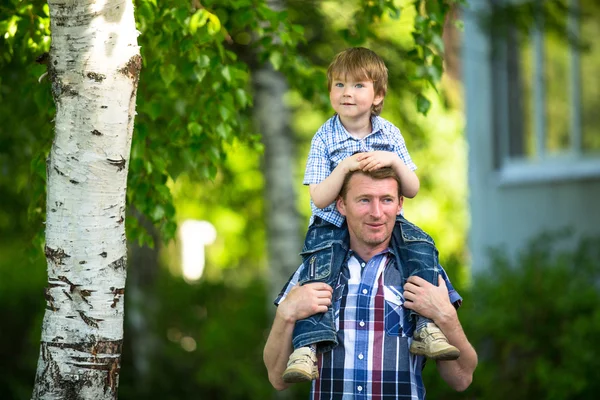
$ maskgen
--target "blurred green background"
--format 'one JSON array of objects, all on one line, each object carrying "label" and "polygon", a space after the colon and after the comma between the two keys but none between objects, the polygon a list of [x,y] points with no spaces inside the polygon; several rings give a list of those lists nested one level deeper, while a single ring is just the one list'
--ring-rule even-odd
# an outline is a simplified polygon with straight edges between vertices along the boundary
[{"label": "blurred green background", "polygon": [[[442,36],[443,16],[455,14],[456,6],[442,7],[436,0],[416,7],[409,1],[294,1],[270,3],[286,13],[270,12],[262,2],[240,1],[172,2],[168,4],[138,0],[136,13],[144,61],[137,98],[137,114],[128,189],[128,220],[129,255],[125,331],[119,390],[120,399],[274,399],[261,356],[274,310],[272,301],[282,276],[290,275],[301,260],[298,255],[310,213],[308,190],[301,184],[311,136],[330,115],[324,71],[334,54],[352,45],[366,45],[383,56],[390,72],[390,83],[382,116],[397,125],[403,133],[422,182],[418,197],[405,203],[405,215],[435,237],[444,267],[465,300],[459,316],[481,359],[473,384],[465,393],[452,393],[439,378],[433,365],[426,365],[425,376],[429,399],[588,399],[600,389],[596,374],[600,366],[594,348],[600,333],[599,240],[585,240],[573,251],[556,253],[557,235],[541,236],[518,259],[508,259],[500,253],[493,255],[493,275],[470,276],[466,238],[468,229],[466,152],[459,69],[448,61],[442,78],[440,59],[414,53],[415,41],[423,40],[431,48],[447,48],[447,61],[460,56],[460,22],[448,23]],[[25,399],[31,396],[38,354],[46,281],[46,265],[42,250],[44,209],[44,161],[51,141],[54,109],[48,80],[37,81],[46,69],[34,60],[49,48],[48,10],[43,1],[0,0],[0,188],[0,399]],[[286,83],[277,94],[285,107],[285,131],[278,132],[287,146],[274,152],[261,124],[258,75],[266,71]],[[292,229],[283,260],[273,256],[281,237],[270,223],[273,215],[272,174],[278,174],[270,158],[283,154],[290,169],[282,179],[292,187],[287,223]],[[183,272],[184,220],[208,221],[217,233],[205,248],[197,237],[191,247],[204,248],[204,267],[200,279],[187,279]],[[210,10],[215,25],[191,28],[190,16],[202,9]],[[307,398],[308,385],[298,385],[280,398]],[[418,9],[430,18],[423,22],[415,18]]]}]

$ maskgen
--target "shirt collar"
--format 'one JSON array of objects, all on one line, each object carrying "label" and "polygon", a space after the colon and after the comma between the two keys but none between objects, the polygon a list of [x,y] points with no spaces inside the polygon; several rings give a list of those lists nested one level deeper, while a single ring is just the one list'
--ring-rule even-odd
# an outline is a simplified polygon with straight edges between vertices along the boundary
[{"label": "shirt collar", "polygon": [[[364,262],[366,263],[356,252],[351,249],[350,249],[347,254],[346,262],[352,257],[356,258],[359,262],[360,263]],[[373,257],[373,258],[377,256],[390,253],[388,254],[395,256],[395,252],[394,252],[393,248],[389,247],[374,256]]]}]

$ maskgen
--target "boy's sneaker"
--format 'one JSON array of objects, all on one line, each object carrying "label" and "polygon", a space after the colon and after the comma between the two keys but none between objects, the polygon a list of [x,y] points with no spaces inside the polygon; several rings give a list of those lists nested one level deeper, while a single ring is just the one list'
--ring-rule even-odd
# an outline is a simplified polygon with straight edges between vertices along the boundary
[{"label": "boy's sneaker", "polygon": [[454,360],[460,357],[460,350],[448,343],[447,339],[443,332],[433,323],[427,323],[422,329],[414,333],[412,342],[410,348],[410,352],[416,355],[422,355],[433,360]]},{"label": "boy's sneaker", "polygon": [[302,347],[297,349],[290,355],[286,369],[282,375],[284,382],[289,383],[307,382],[318,378],[317,358],[315,352],[308,347]]}]

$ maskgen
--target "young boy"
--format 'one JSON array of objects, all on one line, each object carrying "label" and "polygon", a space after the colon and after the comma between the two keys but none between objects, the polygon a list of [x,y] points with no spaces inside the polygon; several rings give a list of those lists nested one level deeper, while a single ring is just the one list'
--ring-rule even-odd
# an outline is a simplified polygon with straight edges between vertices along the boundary
[{"label": "young boy", "polygon": [[[392,166],[402,182],[402,194],[406,197],[413,198],[419,190],[419,181],[414,171],[416,167],[410,157],[399,129],[379,116],[387,89],[387,69],[382,59],[371,50],[364,48],[350,48],[336,55],[327,71],[330,102],[336,114],[322,125],[313,138],[305,172],[304,184],[309,185],[312,213],[310,224],[302,253],[303,264],[300,270],[299,285],[311,282],[325,282],[334,288],[332,303],[341,297],[343,287],[336,287],[347,253],[347,229],[344,223],[344,217],[335,209],[335,200],[338,195],[347,172],[359,169],[366,171]],[[324,352],[338,344],[333,305],[327,312],[296,322],[293,338],[294,349],[282,378],[288,383],[309,381],[317,378],[316,350]],[[413,354],[423,355],[436,360],[457,359],[460,353],[458,349],[448,343],[446,337],[433,322],[411,311],[411,316],[416,323],[406,324],[415,327],[410,350]],[[414,261],[414,243],[406,233],[418,228],[399,215],[395,227],[393,245],[395,254],[400,258],[402,267],[407,275],[417,275],[436,285],[438,281],[437,254],[433,254],[435,268],[424,268],[421,263]]]}]

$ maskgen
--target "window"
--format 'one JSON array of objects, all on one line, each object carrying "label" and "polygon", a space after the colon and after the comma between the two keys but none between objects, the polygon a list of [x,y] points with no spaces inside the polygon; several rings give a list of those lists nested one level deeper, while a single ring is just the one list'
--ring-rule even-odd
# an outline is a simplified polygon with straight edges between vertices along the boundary
[{"label": "window", "polygon": [[[513,21],[493,30],[493,67],[494,89],[495,165],[499,172],[501,182],[510,184],[542,181],[600,177],[600,73],[600,45],[595,39],[600,33],[600,25],[595,22],[600,15],[600,7],[592,0],[569,0],[564,2],[569,10],[561,13],[554,8],[557,2],[546,2],[539,0],[528,8],[523,1],[501,2],[513,6],[512,11],[521,13],[505,20]],[[527,30],[517,25],[528,10],[530,18]]]}]

